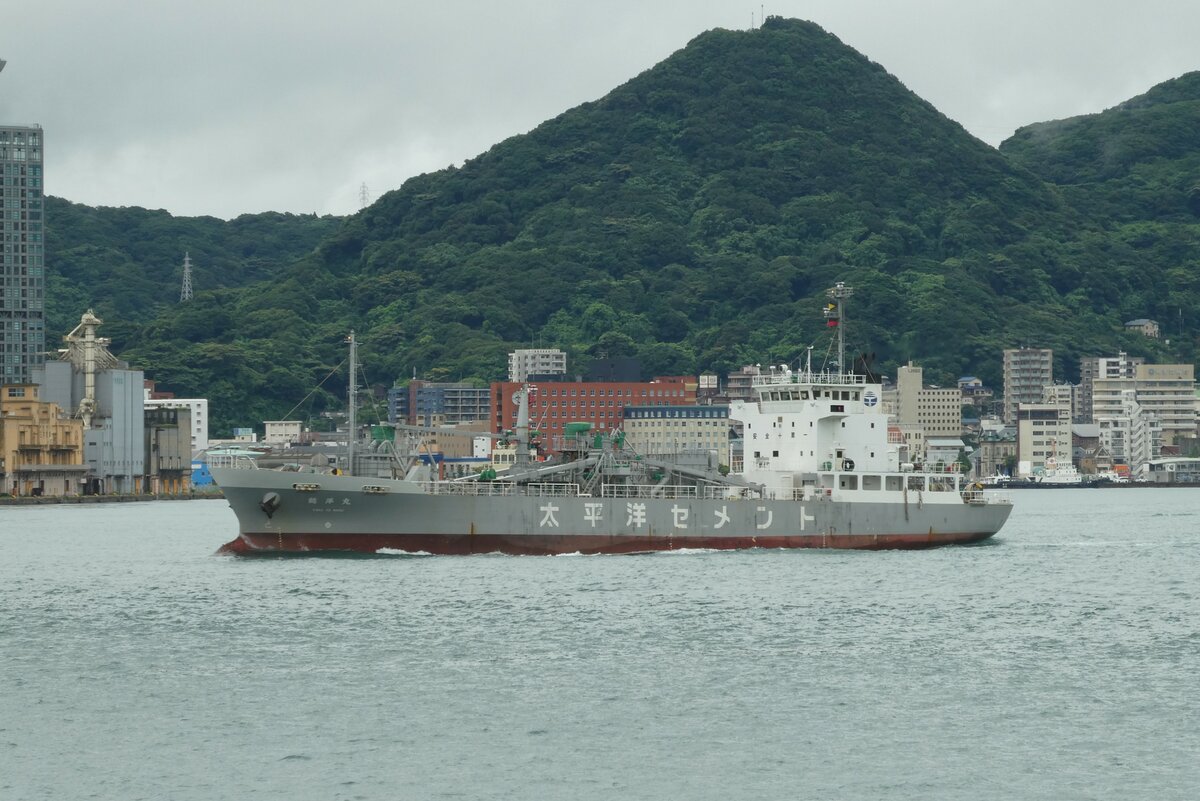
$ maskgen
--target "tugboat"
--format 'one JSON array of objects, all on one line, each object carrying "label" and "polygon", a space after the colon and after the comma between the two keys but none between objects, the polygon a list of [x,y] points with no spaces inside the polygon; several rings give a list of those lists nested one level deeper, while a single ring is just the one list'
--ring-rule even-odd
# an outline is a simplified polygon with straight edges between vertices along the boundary
[{"label": "tugboat", "polygon": [[743,423],[743,463],[726,474],[714,464],[685,465],[643,457],[626,446],[622,432],[577,435],[560,463],[536,463],[529,457],[529,387],[517,393],[516,464],[498,477],[493,470],[464,480],[425,480],[425,476],[389,479],[354,475],[352,455],[344,474],[284,472],[257,468],[251,461],[210,469],[239,521],[239,535],[221,550],[236,554],[344,551],[371,553],[394,550],[438,554],[505,553],[509,554],[630,553],[680,549],[809,548],[869,549],[920,548],[985,540],[1000,530],[1013,508],[1006,498],[970,484],[959,474],[917,472],[901,461],[898,446],[888,441],[887,417],[881,410],[882,387],[870,377],[845,371],[845,303],[853,291],[840,282],[830,290],[826,316],[838,323],[838,370],[813,371],[810,356],[803,367],[775,366],[753,379],[754,401],[732,403],[729,418]]}]

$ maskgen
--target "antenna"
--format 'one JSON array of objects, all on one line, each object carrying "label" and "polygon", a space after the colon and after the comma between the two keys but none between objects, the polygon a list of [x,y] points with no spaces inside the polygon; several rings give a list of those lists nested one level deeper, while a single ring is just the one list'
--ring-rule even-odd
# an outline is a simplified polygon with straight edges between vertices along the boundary
[{"label": "antenna", "polygon": [[367,184],[364,182],[360,184],[359,195],[360,210],[366,208],[369,204],[369,197]]},{"label": "antenna", "polygon": [[845,319],[843,304],[844,300],[853,294],[853,289],[838,281],[834,288],[827,290],[827,296],[836,302],[836,323],[838,338],[838,374],[846,374],[850,372],[845,368],[844,361],[845,354],[844,323]]},{"label": "antenna", "polygon": [[185,251],[185,258],[183,266],[182,286],[180,296],[180,303],[192,300],[193,296],[192,277],[190,258],[190,254]]}]

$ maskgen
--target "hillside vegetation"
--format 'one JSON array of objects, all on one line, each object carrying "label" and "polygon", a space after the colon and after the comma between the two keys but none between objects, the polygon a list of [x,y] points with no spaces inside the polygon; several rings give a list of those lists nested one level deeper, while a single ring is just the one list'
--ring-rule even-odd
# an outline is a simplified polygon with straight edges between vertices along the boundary
[{"label": "hillside vegetation", "polygon": [[[532,344],[567,348],[574,371],[598,355],[638,355],[647,374],[725,371],[743,363],[795,361],[814,342],[822,359],[827,339],[819,309],[824,290],[840,279],[857,288],[850,312],[853,349],[875,351],[885,372],[911,358],[924,365],[928,380],[948,382],[969,371],[999,384],[1000,349],[1024,344],[1056,348],[1058,376],[1076,372],[1078,356],[1122,349],[1154,358],[1194,359],[1195,335],[1159,344],[1124,332],[1121,323],[1133,317],[1196,319],[1196,233],[1186,210],[1157,213],[1152,202],[1121,203],[1118,182],[1151,167],[1155,145],[1135,150],[1123,174],[1088,165],[1087,151],[1054,142],[1105,120],[1107,114],[1019,132],[1000,152],[975,139],[872,62],[811,23],[771,18],[760,30],[705,32],[665,61],[608,94],[499,144],[461,166],[413,178],[345,222],[260,214],[244,224],[192,221],[229,260],[189,304],[176,304],[183,237],[150,270],[120,227],[65,233],[85,211],[68,203],[50,207],[50,226],[75,248],[100,247],[89,266],[93,306],[114,322],[120,352],[177,393],[210,396],[216,430],[284,414],[343,359],[342,339],[351,326],[360,332],[369,381],[382,386],[415,370],[425,378],[489,380],[502,377],[507,350]],[[1179,87],[1144,108],[1183,112],[1191,89]],[[1168,130],[1134,114],[1126,123],[1152,139]],[[320,392],[303,410],[311,415],[335,400]],[[1193,143],[1175,155],[1181,168],[1200,151]],[[1086,186],[1112,186],[1108,200],[1096,200]],[[121,253],[118,266],[102,263],[105,247]],[[51,248],[51,268],[60,272],[62,254]],[[141,288],[137,301],[125,296],[125,286]]]},{"label": "hillside vegetation", "polygon": [[1002,153],[1049,182],[1072,204],[1097,224],[1101,230],[1087,232],[1076,241],[1090,252],[1104,251],[1115,268],[1098,273],[1090,286],[1097,306],[1107,305],[1130,317],[1148,317],[1160,321],[1165,336],[1175,339],[1175,358],[1195,362],[1196,313],[1200,302],[1200,72],[1193,72],[1151,88],[1149,92],[1102,113],[1023,127],[999,147]]}]

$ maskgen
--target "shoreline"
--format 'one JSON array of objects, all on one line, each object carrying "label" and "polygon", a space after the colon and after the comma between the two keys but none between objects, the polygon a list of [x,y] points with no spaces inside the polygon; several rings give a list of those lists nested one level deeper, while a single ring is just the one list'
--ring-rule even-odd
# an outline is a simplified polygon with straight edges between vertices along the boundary
[{"label": "shoreline", "polygon": [[1119,483],[1107,482],[1093,483],[1085,482],[1078,484],[1062,484],[1031,482],[1015,482],[991,486],[985,486],[985,489],[1001,489],[1005,490],[1028,489],[1114,489],[1169,488],[1195,488],[1200,487],[1200,482],[1139,482]]},{"label": "shoreline", "polygon": [[76,504],[122,503],[160,501],[177,501],[223,499],[225,495],[220,491],[210,492],[182,494],[91,495],[53,496],[24,496],[0,497],[0,506],[26,506]]}]

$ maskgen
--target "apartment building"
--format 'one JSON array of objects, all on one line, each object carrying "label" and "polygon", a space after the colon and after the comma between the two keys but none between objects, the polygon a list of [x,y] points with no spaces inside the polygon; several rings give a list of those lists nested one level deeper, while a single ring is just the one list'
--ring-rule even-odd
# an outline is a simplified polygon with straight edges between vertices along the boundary
[{"label": "apartment building", "polygon": [[1136,364],[1132,377],[1098,378],[1093,381],[1092,402],[1093,421],[1099,423],[1121,417],[1127,407],[1124,392],[1131,389],[1134,393],[1134,398],[1142,411],[1159,418],[1163,445],[1175,445],[1195,437],[1197,432],[1197,404],[1193,364]]},{"label": "apartment building", "polygon": [[1076,423],[1093,423],[1093,404],[1094,382],[1098,380],[1117,379],[1122,378],[1131,379],[1135,378],[1136,368],[1146,361],[1141,357],[1131,357],[1120,351],[1116,357],[1085,357],[1080,360],[1080,382],[1078,392],[1078,403],[1075,412]]},{"label": "apartment building", "polygon": [[566,373],[566,353],[558,349],[519,349],[510,353],[508,359],[508,381],[515,382],[563,377]]},{"label": "apartment building", "polygon": [[1053,383],[1053,351],[1049,349],[1020,348],[1003,350],[1004,409],[1003,418],[1006,425],[1012,425],[1016,422],[1018,405],[1022,403],[1031,404],[1041,403],[1043,395],[1043,388]]}]

